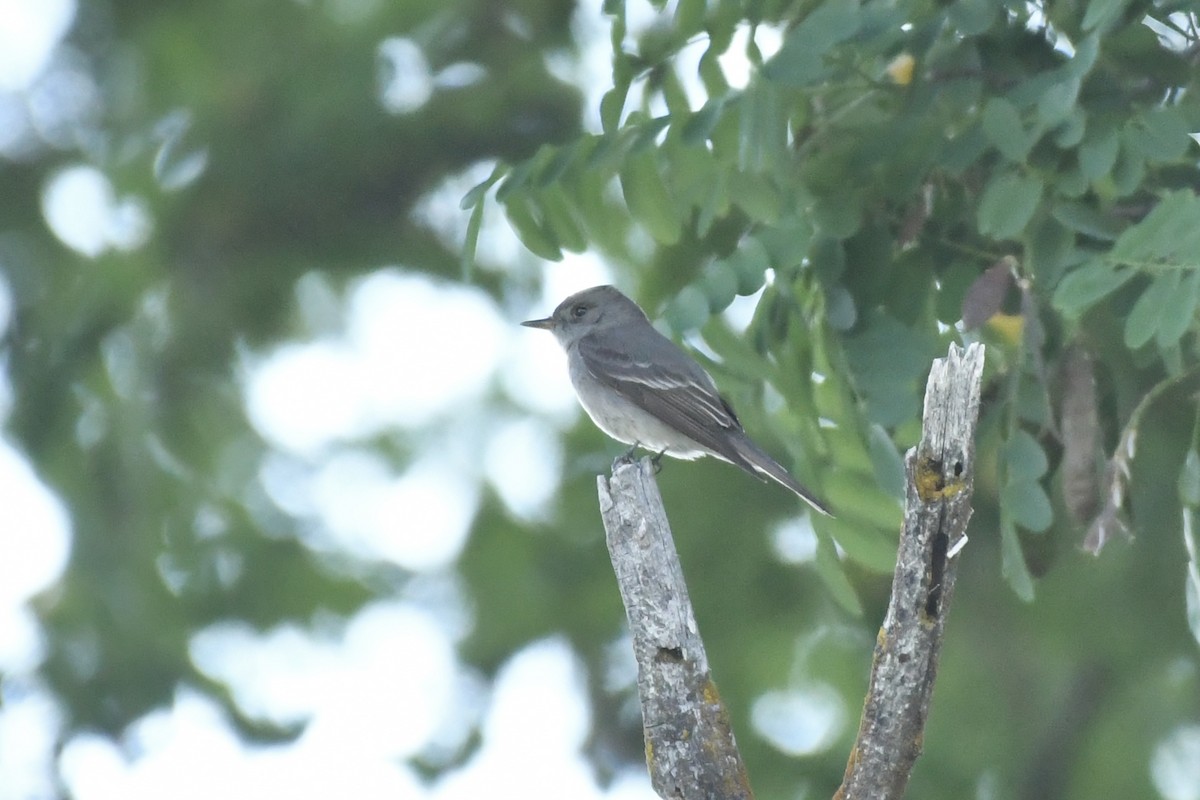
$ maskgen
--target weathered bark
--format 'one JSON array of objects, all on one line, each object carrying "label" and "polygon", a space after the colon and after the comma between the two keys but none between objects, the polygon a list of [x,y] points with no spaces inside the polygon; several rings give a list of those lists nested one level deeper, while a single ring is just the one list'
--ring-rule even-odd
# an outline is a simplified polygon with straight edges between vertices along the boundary
[{"label": "weathered bark", "polygon": [[984,355],[983,345],[973,344],[964,352],[952,344],[947,358],[935,361],[926,387],[923,434],[918,446],[907,454],[906,508],[889,606],[876,642],[872,671],[858,736],[835,800],[895,800],[902,797],[914,764],[921,750],[938,664],[946,618],[955,587],[958,554],[966,542],[965,529],[970,518],[975,462],[975,438]]},{"label": "weathered bark", "polygon": [[643,716],[647,763],[654,788],[661,797],[684,800],[749,800],[753,797],[729,719],[712,678],[649,457],[635,463],[621,459],[615,463],[611,479],[598,477],[598,490],[609,550],[628,618],[638,670],[638,685]]}]

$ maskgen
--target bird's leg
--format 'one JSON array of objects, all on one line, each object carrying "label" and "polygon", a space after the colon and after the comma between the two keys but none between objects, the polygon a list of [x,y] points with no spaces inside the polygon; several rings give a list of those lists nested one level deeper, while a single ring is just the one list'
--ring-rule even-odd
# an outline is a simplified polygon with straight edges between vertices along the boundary
[{"label": "bird's leg", "polygon": [[634,455],[640,444],[635,441],[629,449],[617,457],[613,462],[614,468],[619,464],[626,463],[631,464],[635,462]]}]

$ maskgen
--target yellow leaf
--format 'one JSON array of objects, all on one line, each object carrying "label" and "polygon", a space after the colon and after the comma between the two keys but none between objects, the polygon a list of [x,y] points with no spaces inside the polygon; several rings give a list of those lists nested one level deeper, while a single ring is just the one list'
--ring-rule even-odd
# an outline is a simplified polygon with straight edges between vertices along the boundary
[{"label": "yellow leaf", "polygon": [[997,313],[990,318],[987,323],[989,328],[1009,344],[1016,345],[1021,342],[1024,324],[1024,317],[1019,314],[1011,314]]},{"label": "yellow leaf", "polygon": [[886,68],[887,73],[894,83],[903,86],[910,84],[912,79],[915,65],[915,60],[913,56],[906,52],[902,52],[893,59]]}]

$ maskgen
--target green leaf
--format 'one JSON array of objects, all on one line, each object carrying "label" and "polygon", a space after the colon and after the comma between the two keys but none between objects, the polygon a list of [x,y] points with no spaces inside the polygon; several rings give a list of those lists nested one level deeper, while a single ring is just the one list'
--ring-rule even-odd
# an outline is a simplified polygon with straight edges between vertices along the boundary
[{"label": "green leaf", "polygon": [[1032,435],[1022,429],[1017,429],[1005,444],[1005,463],[1010,482],[1015,480],[1026,481],[1036,481],[1048,471],[1048,459],[1042,447]]},{"label": "green leaf", "polygon": [[772,223],[779,219],[783,206],[782,199],[779,191],[770,178],[765,175],[734,171],[730,179],[729,193],[731,200],[757,222]]},{"label": "green leaf", "polygon": [[1196,520],[1197,514],[1193,508],[1184,509],[1183,526],[1185,548],[1188,554],[1188,561],[1185,580],[1186,614],[1189,628],[1194,639],[1200,644],[1200,566],[1197,562],[1197,554],[1200,550],[1196,538],[1196,531],[1200,526],[1200,520]]},{"label": "green leaf", "polygon": [[1064,74],[1077,79],[1081,79],[1089,73],[1097,60],[1100,48],[1100,36],[1094,31],[1077,43],[1074,55],[1067,63],[1063,69]]},{"label": "green leaf", "polygon": [[600,116],[603,133],[611,133],[617,130],[630,86],[630,81],[624,80],[618,82],[603,95],[600,104]]},{"label": "green leaf", "polygon": [[1045,387],[1041,382],[1030,380],[1023,380],[1019,383],[1013,403],[1018,419],[1022,422],[1043,429],[1049,426],[1052,412],[1049,407],[1049,400]]},{"label": "green leaf", "polygon": [[880,425],[870,425],[868,429],[868,448],[876,483],[880,489],[897,499],[903,499],[905,490],[905,471],[904,460],[891,437]]},{"label": "green leaf", "polygon": [[1116,161],[1120,145],[1120,139],[1118,133],[1114,128],[1107,126],[1094,132],[1089,130],[1088,135],[1078,149],[1078,159],[1081,172],[1090,180],[1095,180],[1110,173]]},{"label": "green leaf", "polygon": [[526,186],[533,170],[534,164],[532,159],[527,159],[508,171],[502,182],[496,187],[495,199],[500,202],[506,202],[510,195]]},{"label": "green leaf", "polygon": [[777,171],[790,155],[788,144],[788,128],[789,122],[784,106],[782,89],[773,83],[760,81],[752,84],[743,92],[740,105],[740,115],[741,127],[739,141],[738,166],[745,174],[755,176],[771,174]]},{"label": "green leaf", "polygon": [[790,216],[783,219],[777,224],[763,227],[756,232],[754,237],[761,242],[767,253],[770,263],[778,268],[797,266],[803,262],[809,251],[813,236],[813,227],[809,219],[798,219]]},{"label": "green leaf", "polygon": [[715,353],[720,356],[727,370],[761,381],[769,381],[778,370],[769,360],[756,350],[744,335],[733,332],[721,317],[713,316],[702,328],[703,339]]},{"label": "green leaf", "polygon": [[714,40],[701,58],[698,67],[698,71],[706,93],[711,101],[725,96],[729,91],[729,85],[719,61],[722,51],[716,48],[718,43]]},{"label": "green leaf", "polygon": [[1091,207],[1082,203],[1058,202],[1051,209],[1052,216],[1068,228],[1093,238],[1110,241],[1117,239],[1122,229],[1117,221],[1100,213]]},{"label": "green leaf", "polygon": [[737,276],[737,294],[745,296],[753,294],[764,286],[766,271],[771,265],[767,251],[761,242],[755,237],[747,237],[741,242],[736,250],[726,260]]},{"label": "green leaf", "polygon": [[580,171],[574,179],[568,196],[574,207],[576,220],[583,226],[589,243],[601,251],[620,259],[631,258],[628,244],[631,221],[624,207],[620,203],[609,201],[608,196],[610,175],[597,170],[589,169]]},{"label": "green leaf", "polygon": [[1124,133],[1129,144],[1142,153],[1150,163],[1160,163],[1176,161],[1182,158],[1194,142],[1189,135],[1190,131],[1188,122],[1182,111],[1178,107],[1167,106],[1148,111],[1134,118],[1126,127]]},{"label": "green leaf", "polygon": [[1143,220],[1123,232],[1111,251],[1111,259],[1135,263],[1162,262],[1172,265],[1193,267],[1200,264],[1200,200],[1189,191],[1168,192]]},{"label": "green leaf", "polygon": [[557,183],[579,154],[583,146],[591,144],[592,140],[588,138],[582,138],[574,143],[554,149],[551,155],[533,177],[533,184],[538,187],[546,187]]},{"label": "green leaf", "polygon": [[[888,515],[893,520],[885,526],[852,522],[847,514],[841,514],[841,506],[833,505],[840,510],[837,519],[825,521],[823,526],[830,532],[849,558],[861,565],[876,572],[884,573],[893,571],[896,562],[897,542],[894,533],[885,536],[883,531],[895,532],[898,528],[903,516],[898,504],[892,501],[893,507]],[[857,505],[852,501],[848,509],[857,510]]]},{"label": "green leaf", "polygon": [[542,212],[544,225],[563,249],[577,253],[583,252],[587,247],[587,241],[579,221],[574,217],[574,211],[565,191],[560,184],[553,184],[538,195],[539,206]]},{"label": "green leaf", "polygon": [[1126,346],[1132,349],[1140,348],[1151,340],[1157,332],[1161,321],[1165,304],[1180,290],[1181,274],[1178,270],[1171,270],[1155,276],[1150,285],[1141,295],[1129,313],[1125,324],[1124,339]]},{"label": "green leaf", "polygon": [[998,174],[989,182],[980,201],[977,214],[979,231],[985,235],[997,239],[1013,238],[1021,232],[1032,217],[1040,200],[1043,186],[1039,178],[1008,172]]},{"label": "green leaf", "polygon": [[697,286],[686,286],[669,304],[664,315],[667,322],[676,333],[683,333],[699,328],[707,322],[710,316],[710,309],[709,300]]},{"label": "green leaf", "polygon": [[818,544],[814,565],[819,575],[837,602],[848,612],[856,616],[861,616],[863,611],[860,600],[848,579],[831,537],[817,527]]},{"label": "green leaf", "polygon": [[941,164],[951,177],[957,177],[966,170],[977,162],[980,157],[986,150],[989,144],[989,139],[980,124],[969,128],[948,141],[942,153]]},{"label": "green leaf", "polygon": [[846,270],[846,257],[844,243],[839,239],[826,235],[816,235],[813,240],[809,255],[809,260],[812,267],[821,281],[828,285],[841,279]]},{"label": "green leaf", "polygon": [[947,6],[949,19],[960,34],[966,37],[976,36],[988,30],[997,20],[1001,7],[992,0],[960,0]]},{"label": "green leaf", "polygon": [[860,12],[857,4],[848,0],[826,0],[795,27],[788,35],[779,51],[764,65],[763,74],[767,79],[792,86],[802,86],[819,80],[824,74],[824,55],[835,45],[851,37],[857,29],[860,21]]},{"label": "green leaf", "polygon": [[1034,275],[1041,286],[1052,287],[1056,285],[1065,269],[1081,256],[1075,248],[1075,238],[1073,233],[1051,216],[1042,220],[1027,238],[1025,253],[1026,268]]},{"label": "green leaf", "polygon": [[1087,114],[1083,109],[1076,106],[1072,108],[1069,114],[1062,120],[1055,133],[1054,138],[1055,143],[1061,148],[1066,149],[1077,146],[1082,140],[1087,127]]},{"label": "green leaf", "polygon": [[724,110],[725,104],[722,99],[710,99],[704,106],[690,116],[683,125],[680,136],[683,142],[689,145],[699,145],[707,140]]},{"label": "green leaf", "polygon": [[708,149],[702,146],[688,146],[678,138],[668,138],[660,152],[664,173],[671,176],[672,193],[679,209],[701,208],[713,201],[712,195],[718,190],[718,173],[724,171],[717,163]]},{"label": "green leaf", "polygon": [[470,283],[474,272],[476,251],[485,205],[482,201],[474,205],[469,218],[462,252],[460,262],[463,282]]},{"label": "green leaf", "polygon": [[1053,510],[1049,499],[1041,484],[1035,481],[1016,481],[1007,483],[1001,493],[1001,504],[1014,523],[1027,530],[1037,533],[1043,533],[1048,529],[1053,521]]},{"label": "green leaf", "polygon": [[1117,197],[1125,197],[1137,191],[1141,186],[1146,174],[1145,160],[1140,154],[1132,151],[1128,146],[1121,148],[1118,158],[1112,173],[1113,186]]},{"label": "green leaf", "polygon": [[679,0],[675,10],[674,24],[677,35],[684,39],[700,31],[703,26],[707,5],[706,0]]},{"label": "green leaf", "polygon": [[691,112],[691,108],[689,98],[677,71],[673,69],[666,69],[657,73],[658,79],[658,89],[661,96],[666,105],[669,118],[675,120],[685,119]]},{"label": "green leaf", "polygon": [[1056,125],[1069,118],[1075,109],[1081,82],[1079,78],[1068,78],[1047,88],[1038,99],[1038,118],[1042,125],[1048,128]]},{"label": "green leaf", "polygon": [[1177,478],[1177,493],[1182,504],[1187,507],[1193,509],[1200,507],[1200,452],[1193,448],[1187,452],[1184,463]]},{"label": "green leaf", "polygon": [[492,185],[507,173],[507,167],[498,164],[488,178],[471,188],[464,196],[460,202],[460,209],[464,210],[477,207],[482,202],[485,195]]},{"label": "green leaf", "polygon": [[811,218],[817,230],[830,237],[837,239],[848,239],[860,230],[863,220],[863,195],[860,191],[846,190],[823,196],[814,203],[811,213]]},{"label": "green leaf", "polygon": [[1106,30],[1119,20],[1130,0],[1088,0],[1081,27],[1085,31],[1091,31],[1095,29]]},{"label": "green leaf", "polygon": [[1100,259],[1094,259],[1070,272],[1060,281],[1054,293],[1052,302],[1054,307],[1068,317],[1077,317],[1081,315],[1109,294],[1123,285],[1137,274],[1136,270],[1128,268]]},{"label": "green leaf", "polygon": [[529,251],[542,258],[556,262],[562,258],[562,252],[553,234],[549,232],[535,216],[532,204],[527,195],[522,193],[514,193],[504,202],[506,215],[516,234],[522,243]]},{"label": "green leaf", "polygon": [[1033,137],[1026,133],[1019,113],[1014,105],[1001,97],[993,97],[987,102],[982,115],[983,130],[992,144],[1009,160],[1019,163],[1024,161],[1033,143]]},{"label": "green leaf", "polygon": [[1034,598],[1034,587],[1032,577],[1028,569],[1014,523],[1002,508],[1000,525],[1001,531],[1002,574],[1017,596],[1025,602],[1032,602]]},{"label": "green leaf", "polygon": [[709,189],[698,208],[698,212],[696,216],[696,231],[698,238],[707,236],[714,223],[728,213],[731,203],[728,191],[728,171],[724,166],[713,162],[713,174]]},{"label": "green leaf", "polygon": [[628,153],[633,154],[655,147],[659,136],[670,124],[672,118],[670,114],[650,118],[639,112],[634,112],[627,118],[625,127],[622,131],[623,135],[632,133],[632,140],[629,146]]},{"label": "green leaf", "polygon": [[682,231],[682,222],[676,210],[674,200],[668,192],[659,172],[655,150],[650,148],[630,156],[620,171],[620,183],[626,203],[632,217],[645,227],[654,239],[662,244],[673,244],[680,238]]},{"label": "green leaf", "polygon": [[1054,176],[1054,188],[1058,194],[1066,198],[1079,198],[1085,195],[1092,187],[1086,176],[1076,167],[1070,167]]},{"label": "green leaf", "polygon": [[[837,510],[838,520],[855,529],[871,528],[893,532],[898,530],[903,520],[903,506],[897,498],[882,491],[872,485],[873,478],[847,469],[837,469],[824,476],[821,487],[823,495],[833,509]],[[894,565],[894,546],[893,542],[893,562],[882,565],[887,569]],[[838,541],[844,545],[847,537],[837,536]]]},{"label": "green leaf", "polygon": [[1177,345],[1182,337],[1193,324],[1200,295],[1200,270],[1193,269],[1184,274],[1178,290],[1165,302],[1161,311],[1156,338],[1156,344],[1161,349],[1166,349]]},{"label": "green leaf", "polygon": [[844,284],[836,283],[826,288],[826,305],[824,317],[824,321],[832,329],[838,331],[850,331],[856,323],[858,318],[857,306],[853,296]]},{"label": "green leaf", "polygon": [[924,330],[910,328],[884,312],[863,313],[858,332],[844,339],[844,352],[857,389],[865,401],[867,417],[872,422],[886,427],[897,425],[920,414],[917,384],[928,373],[930,356],[938,347],[933,336]]},{"label": "green leaf", "polygon": [[708,299],[709,307],[713,313],[718,313],[728,307],[736,296],[738,285],[738,276],[734,269],[726,262],[718,260],[711,262],[705,267],[700,282],[700,287]]}]

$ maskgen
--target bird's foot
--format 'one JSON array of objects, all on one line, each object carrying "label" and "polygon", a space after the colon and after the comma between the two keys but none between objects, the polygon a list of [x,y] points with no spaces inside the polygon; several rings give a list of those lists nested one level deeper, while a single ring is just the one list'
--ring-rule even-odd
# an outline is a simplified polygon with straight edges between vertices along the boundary
[{"label": "bird's foot", "polygon": [[626,464],[633,464],[637,461],[634,456],[639,447],[639,443],[635,442],[629,449],[614,459],[613,465],[614,469],[619,465]]}]

